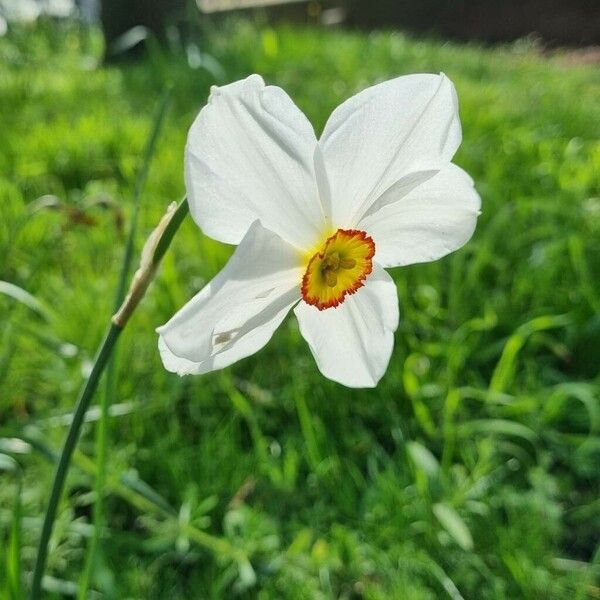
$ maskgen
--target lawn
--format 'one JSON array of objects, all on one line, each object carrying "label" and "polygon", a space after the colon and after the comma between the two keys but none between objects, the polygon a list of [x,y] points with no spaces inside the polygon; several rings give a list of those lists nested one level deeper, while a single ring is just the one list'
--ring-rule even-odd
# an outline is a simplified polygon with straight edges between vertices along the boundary
[{"label": "lawn", "polygon": [[363,87],[404,73],[443,71],[457,84],[465,139],[455,161],[472,175],[484,203],[474,239],[460,251],[435,263],[395,269],[402,316],[389,369],[376,390],[349,390],[321,377],[292,317],[288,318],[265,349],[222,372],[180,379],[162,368],[154,331],[222,268],[232,249],[204,237],[189,218],[179,232],[150,291],[120,341],[112,384],[99,386],[111,403],[107,448],[95,443],[100,410],[92,408],[71,470],[52,539],[45,584],[51,598],[76,596],[93,532],[94,477],[106,449],[108,473],[104,506],[105,520],[89,598],[431,599],[600,598],[600,469],[600,70],[563,54],[546,57],[526,42],[495,49],[412,39],[400,33],[363,33],[230,23],[217,30],[191,32],[188,47],[156,48],[142,62],[99,67],[100,35],[67,23],[13,30],[0,41],[0,281],[0,328],[0,598],[20,597],[13,573],[22,568],[24,588],[32,572],[55,459],[66,433],[72,408],[110,318],[131,217],[135,183],[161,94],[172,83],[172,99],[145,186],[136,241],[137,250],[166,207],[183,196],[182,155],[188,128],[211,87],[256,72],[288,91],[320,132],[332,108]]}]

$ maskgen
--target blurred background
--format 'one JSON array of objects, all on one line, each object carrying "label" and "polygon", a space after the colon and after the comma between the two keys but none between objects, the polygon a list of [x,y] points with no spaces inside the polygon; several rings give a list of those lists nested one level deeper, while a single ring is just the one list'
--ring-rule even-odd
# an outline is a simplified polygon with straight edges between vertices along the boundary
[{"label": "blurred background", "polygon": [[169,202],[183,197],[182,158],[187,131],[211,88],[256,72],[286,89],[320,132],[332,109],[365,86],[406,73],[443,71],[456,83],[465,139],[455,161],[473,176],[484,206],[473,240],[460,251],[436,263],[395,269],[402,320],[388,372],[375,390],[348,390],[321,377],[292,317],[261,352],[221,372],[183,379],[163,371],[153,332],[222,268],[232,249],[203,237],[189,218],[179,232],[150,291],[122,337],[109,374],[99,387],[74,458],[52,537],[44,587],[47,598],[472,599],[600,599],[600,48],[600,6],[597,0],[468,0],[287,2],[242,0],[39,0],[0,0],[0,598],[23,598],[28,588],[54,468],[78,391],[88,374],[114,304],[129,231],[134,224],[135,255]]}]

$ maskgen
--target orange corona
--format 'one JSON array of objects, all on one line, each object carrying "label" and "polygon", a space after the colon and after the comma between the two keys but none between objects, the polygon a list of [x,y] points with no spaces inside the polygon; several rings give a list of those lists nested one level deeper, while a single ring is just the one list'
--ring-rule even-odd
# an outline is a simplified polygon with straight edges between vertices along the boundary
[{"label": "orange corona", "polygon": [[364,231],[338,229],[336,233],[326,239],[322,246],[312,257],[308,263],[302,282],[302,296],[305,302],[316,307],[320,310],[336,307],[342,303],[347,295],[355,293],[358,289],[364,285],[364,281],[372,270],[372,259],[375,253],[375,245],[372,239]]}]

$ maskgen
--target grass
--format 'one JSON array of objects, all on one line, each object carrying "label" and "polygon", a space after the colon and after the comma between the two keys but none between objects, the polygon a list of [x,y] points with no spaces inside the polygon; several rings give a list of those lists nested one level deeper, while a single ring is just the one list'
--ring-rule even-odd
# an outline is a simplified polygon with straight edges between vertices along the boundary
[{"label": "grass", "polygon": [[[559,55],[549,60],[523,44],[497,49],[414,40],[397,33],[368,34],[239,24],[211,32],[190,34],[188,49],[156,50],[144,63],[98,68],[99,37],[66,24],[14,30],[0,41],[0,279],[11,283],[0,290],[0,598],[18,598],[31,573],[55,458],[76,396],[111,314],[130,220],[135,180],[157,104],[167,82],[173,82],[173,101],[156,152],[140,211],[138,248],[169,202],[182,196],[182,153],[187,130],[211,86],[257,72],[289,92],[320,132],[331,109],[348,96],[373,82],[407,72],[444,71],[458,86],[465,141],[455,160],[473,175],[484,202],[475,238],[461,251],[438,262],[395,270],[402,321],[388,373],[375,391],[349,390],[321,378],[291,317],[262,352],[222,372],[184,380],[163,371],[153,331],[222,267],[232,249],[203,237],[191,221],[184,223],[148,296],[120,341],[111,408],[104,521],[89,598],[279,598],[410,599],[599,598],[600,344],[600,73],[595,66],[574,66]],[[76,595],[93,532],[92,511],[97,464],[94,430],[100,411],[92,409],[70,474],[52,540],[45,584],[49,598]]]}]

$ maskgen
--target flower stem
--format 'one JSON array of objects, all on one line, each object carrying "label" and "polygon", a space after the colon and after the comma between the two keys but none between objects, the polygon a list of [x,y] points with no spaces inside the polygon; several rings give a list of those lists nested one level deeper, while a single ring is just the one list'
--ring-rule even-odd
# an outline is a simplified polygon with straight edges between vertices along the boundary
[{"label": "flower stem", "polygon": [[44,573],[48,549],[48,545],[67,473],[71,457],[78,440],[84,417],[92,397],[96,389],[101,375],[123,328],[111,323],[97,356],[91,373],[79,397],[70,427],[59,460],[54,476],[54,480],[44,520],[33,577],[30,598],[36,600],[40,597],[42,577]]},{"label": "flower stem", "polygon": [[103,371],[109,360],[119,336],[144,294],[164,254],[188,211],[188,200],[184,198],[176,208],[170,209],[150,236],[144,247],[141,265],[133,279],[128,295],[118,312],[112,319],[106,335],[97,355],[90,375],[81,392],[57,466],[39,543],[30,596],[31,600],[40,599],[42,579],[45,569],[48,551],[48,545],[72,455],[78,441],[84,418]]},{"label": "flower stem", "polygon": [[[103,506],[104,488],[106,476],[106,460],[109,430],[109,406],[116,391],[116,373],[117,353],[115,353],[107,365],[104,383],[104,391],[100,398],[101,416],[96,431],[96,458],[98,467],[95,485],[95,498],[93,508],[93,533],[89,545],[85,564],[79,584],[78,599],[83,600],[87,598],[89,585],[92,581],[104,524]],[[141,166],[136,179],[133,197],[133,211],[115,297],[114,312],[118,309],[126,294],[128,281],[134,256],[134,249],[142,197],[158,142],[172,96],[172,87],[165,88],[158,103],[150,135],[146,145]]]}]

